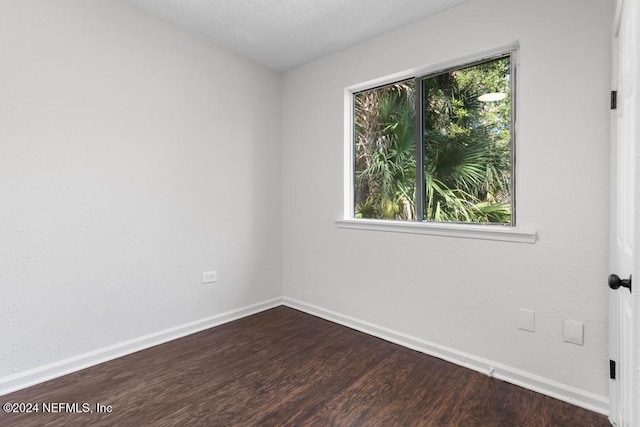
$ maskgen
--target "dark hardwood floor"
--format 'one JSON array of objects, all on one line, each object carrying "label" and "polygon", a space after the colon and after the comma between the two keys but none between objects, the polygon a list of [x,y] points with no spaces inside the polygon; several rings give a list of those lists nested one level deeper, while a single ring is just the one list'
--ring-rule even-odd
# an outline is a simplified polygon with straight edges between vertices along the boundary
[{"label": "dark hardwood floor", "polygon": [[[0,414],[0,425],[5,426],[260,426],[527,426],[609,426],[606,417],[423,354],[285,307],[279,307],[1,397],[0,402],[40,402],[40,412],[29,414]],[[42,413],[42,402],[49,403],[49,409],[65,410],[53,403],[78,403],[78,411],[86,402],[93,413]],[[110,413],[96,413],[97,403],[113,407]]]}]

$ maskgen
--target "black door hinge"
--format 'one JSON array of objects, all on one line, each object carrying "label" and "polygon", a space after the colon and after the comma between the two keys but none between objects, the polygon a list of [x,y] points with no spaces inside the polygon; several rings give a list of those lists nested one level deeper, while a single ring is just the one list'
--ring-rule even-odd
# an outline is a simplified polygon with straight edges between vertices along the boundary
[{"label": "black door hinge", "polygon": [[610,360],[610,379],[616,379],[616,363],[614,360]]},{"label": "black door hinge", "polygon": [[617,108],[617,91],[611,91],[611,109],[614,110]]}]

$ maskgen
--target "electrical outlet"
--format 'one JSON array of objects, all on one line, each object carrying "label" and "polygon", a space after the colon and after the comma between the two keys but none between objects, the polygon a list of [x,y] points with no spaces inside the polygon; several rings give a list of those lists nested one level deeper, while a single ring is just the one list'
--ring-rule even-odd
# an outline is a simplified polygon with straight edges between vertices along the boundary
[{"label": "electrical outlet", "polygon": [[217,272],[215,271],[210,271],[208,272],[202,272],[202,276],[201,281],[202,284],[216,282],[217,280]]}]

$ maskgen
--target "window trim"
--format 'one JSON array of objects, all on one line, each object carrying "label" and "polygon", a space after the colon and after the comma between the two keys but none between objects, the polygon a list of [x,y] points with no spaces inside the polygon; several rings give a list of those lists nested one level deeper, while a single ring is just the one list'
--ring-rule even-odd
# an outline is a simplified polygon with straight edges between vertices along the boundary
[{"label": "window trim", "polygon": [[351,218],[349,219],[335,220],[336,228],[415,234],[487,240],[534,244],[537,240],[537,233],[532,231],[524,231],[508,225],[476,224],[439,222],[401,221]]},{"label": "window trim", "polygon": [[[515,141],[516,135],[517,71],[519,64],[519,43],[511,44],[449,61],[408,70],[347,87],[344,91],[344,109],[345,115],[344,138],[344,197],[343,204],[344,214],[343,219],[336,221],[336,227],[343,228],[421,234],[530,243],[535,243],[537,236],[536,232],[522,230],[516,222],[516,152]],[[354,165],[354,129],[353,116],[354,112],[353,97],[355,93],[413,78],[418,82],[429,76],[466,67],[510,54],[513,78],[511,107],[512,111],[511,124],[512,144],[511,148],[512,174],[512,224],[486,224],[425,221],[419,220],[413,221],[366,219],[355,218],[354,206],[355,188]]]}]

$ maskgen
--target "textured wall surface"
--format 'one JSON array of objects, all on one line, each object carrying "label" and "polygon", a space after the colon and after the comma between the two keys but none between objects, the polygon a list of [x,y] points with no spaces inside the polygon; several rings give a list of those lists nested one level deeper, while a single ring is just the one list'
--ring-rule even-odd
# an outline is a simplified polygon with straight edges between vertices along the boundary
[{"label": "textured wall surface", "polygon": [[[281,295],[280,264],[280,108],[281,76],[117,1],[77,0],[1,0],[0,5],[0,246],[0,378],[93,350]],[[217,269],[218,283],[200,286],[200,272]]]},{"label": "textured wall surface", "polygon": [[[283,85],[283,287],[285,296],[496,362],[601,396],[607,396],[607,317],[609,146],[610,33],[613,3],[608,1],[568,1],[481,0],[471,2],[285,73]],[[535,245],[356,230],[338,229],[333,222],[343,214],[344,87],[417,67],[435,65],[515,42],[520,44],[517,139],[517,213],[520,226],[538,233],[539,240]],[[563,319],[585,322],[584,347],[563,342]],[[536,311],[536,333],[517,330],[518,307]]]},{"label": "textured wall surface", "polygon": [[[609,85],[611,1],[476,0],[304,66],[280,76],[118,1],[89,0],[1,0],[0,5],[0,307],[0,378],[141,336],[282,295],[603,396],[607,394],[607,301]],[[517,41],[520,45],[517,139],[518,223],[539,233],[535,245],[404,234],[337,229],[334,223],[343,213],[343,88],[400,71],[437,64]],[[584,347],[562,342],[563,319],[585,322]],[[536,310],[536,333],[516,329],[518,307]],[[199,285],[201,271],[218,270],[217,284]]]}]

